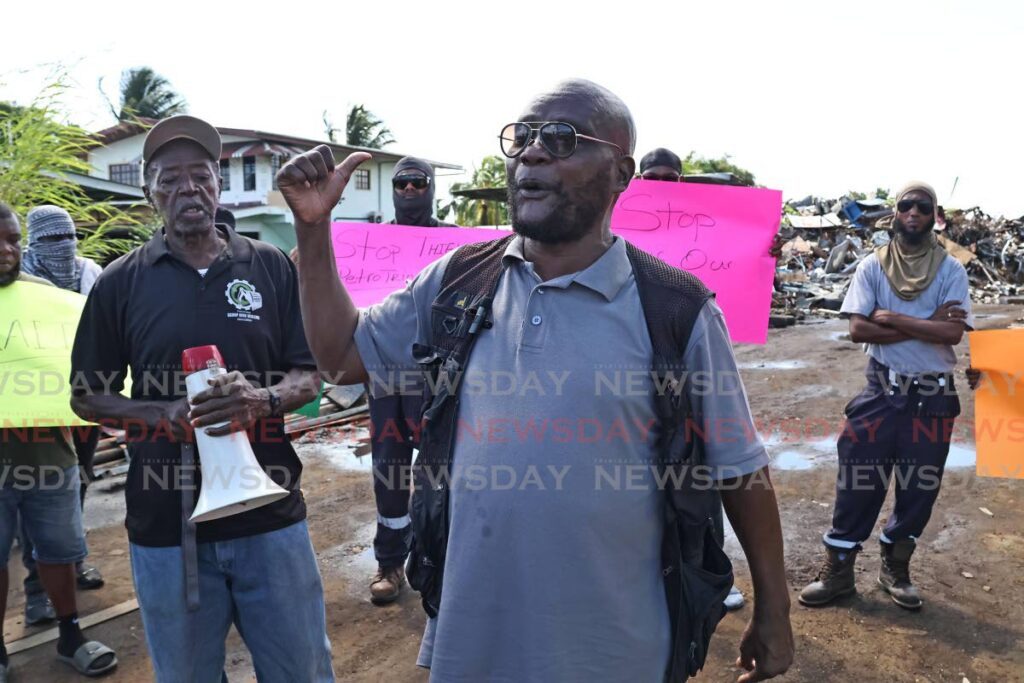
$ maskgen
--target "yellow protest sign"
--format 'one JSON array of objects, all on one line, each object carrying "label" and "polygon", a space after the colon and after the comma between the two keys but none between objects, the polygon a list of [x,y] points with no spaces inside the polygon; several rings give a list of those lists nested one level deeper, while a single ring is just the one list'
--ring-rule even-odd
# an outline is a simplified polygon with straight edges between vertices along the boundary
[{"label": "yellow protest sign", "polygon": [[979,476],[1024,479],[1024,329],[994,330],[969,333],[971,366],[984,372],[975,394],[975,438],[977,449],[976,471]]},{"label": "yellow protest sign", "polygon": [[78,324],[86,299],[82,295],[46,285],[22,281],[0,288],[0,428],[84,424],[70,409],[70,385],[71,351]]}]

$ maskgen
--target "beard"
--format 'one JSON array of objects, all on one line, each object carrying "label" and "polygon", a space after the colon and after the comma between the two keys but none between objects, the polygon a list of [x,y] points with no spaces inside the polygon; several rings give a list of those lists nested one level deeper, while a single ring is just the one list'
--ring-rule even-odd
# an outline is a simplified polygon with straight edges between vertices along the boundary
[{"label": "beard", "polygon": [[917,246],[923,243],[931,233],[935,224],[934,219],[922,230],[915,232],[909,231],[904,222],[896,218],[894,222],[895,229],[898,236],[905,243],[910,246]]},{"label": "beard", "polygon": [[[551,190],[551,200],[554,205],[546,216],[528,221],[520,216],[520,208],[517,201],[517,184],[510,181],[508,189],[509,214],[514,232],[522,237],[546,244],[562,244],[578,241],[593,229],[605,211],[604,198],[599,191],[593,190],[575,198],[560,185]],[[607,187],[610,180],[610,170],[599,174],[588,183],[586,187],[594,188]]]},{"label": "beard", "polygon": [[0,287],[4,287],[8,286],[19,279],[21,267],[20,262],[11,269],[11,270],[5,273],[0,273]]}]

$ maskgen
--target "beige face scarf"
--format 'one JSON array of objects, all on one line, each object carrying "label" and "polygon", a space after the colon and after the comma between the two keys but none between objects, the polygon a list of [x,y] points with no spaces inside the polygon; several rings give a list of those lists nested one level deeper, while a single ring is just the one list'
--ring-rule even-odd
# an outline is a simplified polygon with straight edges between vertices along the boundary
[{"label": "beige face scarf", "polygon": [[[902,242],[894,228],[894,234],[890,242],[875,251],[881,267],[895,292],[901,299],[909,301],[920,295],[934,280],[947,254],[946,250],[938,243],[936,235],[931,231],[919,245],[908,245]],[[897,203],[913,190],[928,194],[933,206],[937,206],[935,191],[929,185],[919,182],[913,182],[904,187],[896,196]]]}]

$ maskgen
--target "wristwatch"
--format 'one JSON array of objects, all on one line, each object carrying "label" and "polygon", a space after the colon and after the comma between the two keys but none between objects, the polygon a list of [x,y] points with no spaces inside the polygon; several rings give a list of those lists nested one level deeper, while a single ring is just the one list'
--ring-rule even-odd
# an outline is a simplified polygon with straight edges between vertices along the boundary
[{"label": "wristwatch", "polygon": [[281,413],[281,400],[279,395],[272,389],[268,389],[268,400],[270,411],[270,417],[279,417]]}]

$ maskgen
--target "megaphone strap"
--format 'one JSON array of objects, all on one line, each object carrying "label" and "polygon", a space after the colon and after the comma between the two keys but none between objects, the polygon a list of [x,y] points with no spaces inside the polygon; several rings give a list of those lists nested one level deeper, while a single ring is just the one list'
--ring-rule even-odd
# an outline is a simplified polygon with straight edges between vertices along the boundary
[{"label": "megaphone strap", "polygon": [[181,508],[182,522],[181,545],[185,584],[185,595],[187,610],[191,612],[198,611],[200,604],[198,566],[198,555],[195,523],[190,520],[195,502],[195,447],[193,443],[185,442],[181,444],[181,488],[182,504]]}]

